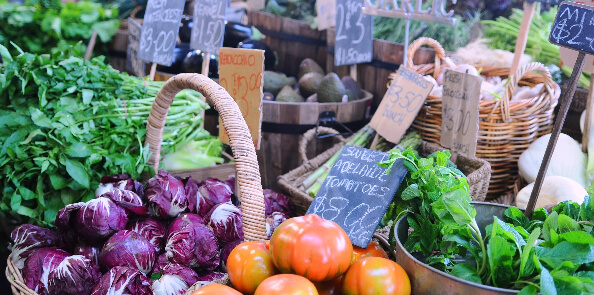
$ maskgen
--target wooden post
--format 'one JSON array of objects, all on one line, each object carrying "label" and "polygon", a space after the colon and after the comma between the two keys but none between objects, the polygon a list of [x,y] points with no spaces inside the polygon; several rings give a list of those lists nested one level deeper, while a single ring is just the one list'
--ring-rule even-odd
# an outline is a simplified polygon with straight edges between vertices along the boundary
[{"label": "wooden post", "polygon": [[590,81],[589,93],[588,96],[586,106],[586,114],[584,124],[582,139],[582,151],[587,152],[588,145],[589,139],[589,134],[591,131],[591,126],[593,117],[592,114],[592,104],[594,100],[594,75],[592,75]]},{"label": "wooden post", "polygon": [[156,72],[157,63],[152,63],[150,71],[149,78],[152,81],[154,81],[155,76]]},{"label": "wooden post", "polygon": [[208,77],[209,72],[210,56],[210,52],[204,52],[202,67],[202,74]]},{"label": "wooden post", "polygon": [[92,53],[93,52],[97,37],[97,31],[95,30],[93,30],[93,32],[85,53],[84,59],[86,60],[90,60]]},{"label": "wooden post", "polygon": [[522,21],[520,28],[518,37],[516,43],[513,62],[510,71],[510,75],[515,74],[519,68],[520,62],[525,50],[531,23],[534,15],[537,3],[536,1],[531,3],[527,0],[524,4],[524,9]]},{"label": "wooden post", "polygon": [[349,67],[350,71],[350,75],[356,82],[357,80],[357,66],[355,63],[354,65],[350,65]]}]

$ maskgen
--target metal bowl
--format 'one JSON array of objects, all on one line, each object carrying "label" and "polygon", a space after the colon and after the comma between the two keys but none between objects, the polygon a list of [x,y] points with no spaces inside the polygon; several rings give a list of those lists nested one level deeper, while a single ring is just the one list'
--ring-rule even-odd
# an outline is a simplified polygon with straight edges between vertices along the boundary
[{"label": "metal bowl", "polygon": [[[407,219],[408,214],[398,220],[395,227],[396,247],[396,261],[407,273],[411,281],[412,294],[419,295],[445,295],[479,294],[484,295],[507,294],[516,294],[520,291],[493,287],[470,282],[451,275],[425,264],[414,257],[404,248],[403,244],[407,240],[409,227]],[[471,202],[477,211],[476,220],[483,236],[485,234],[484,229],[487,225],[493,223],[493,215],[502,219],[505,211],[509,206],[499,204],[480,202]]]}]

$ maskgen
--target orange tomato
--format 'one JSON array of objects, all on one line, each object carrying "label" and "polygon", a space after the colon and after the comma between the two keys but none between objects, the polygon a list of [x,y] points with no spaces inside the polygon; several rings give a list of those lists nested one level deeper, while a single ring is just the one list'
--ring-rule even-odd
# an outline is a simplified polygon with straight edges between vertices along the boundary
[{"label": "orange tomato", "polygon": [[270,250],[274,264],[283,273],[292,273],[303,276],[314,282],[319,282],[333,279],[345,274],[351,263],[353,248],[345,231],[335,222],[325,220],[313,213],[305,216],[288,219],[279,226],[272,235],[270,242]]},{"label": "orange tomato", "polygon": [[206,286],[205,286],[193,292],[191,295],[242,295],[241,293],[235,290],[230,287],[220,284],[211,284]]},{"label": "orange tomato", "polygon": [[338,295],[342,294],[341,291],[341,287],[343,276],[342,276],[335,279],[327,281],[315,283],[314,284],[319,294],[320,295]]},{"label": "orange tomato", "polygon": [[290,274],[279,274],[265,279],[258,287],[254,295],[273,295],[277,294],[288,295],[319,295],[313,283],[307,279],[301,276]]},{"label": "orange tomato", "polygon": [[352,263],[353,263],[363,258],[370,257],[380,257],[388,259],[388,255],[378,243],[372,240],[366,249],[355,246],[353,248],[353,256]]},{"label": "orange tomato", "polygon": [[402,267],[393,261],[384,258],[374,257],[367,257],[356,262],[352,265],[344,276],[342,284],[342,289],[343,295],[373,295],[377,294],[388,295],[411,295],[411,287],[409,277]]},{"label": "orange tomato", "polygon": [[230,254],[227,260],[227,269],[230,281],[237,290],[243,293],[253,294],[257,288],[259,284],[267,278],[274,275],[276,272],[275,267],[265,242],[244,242],[235,247]]}]

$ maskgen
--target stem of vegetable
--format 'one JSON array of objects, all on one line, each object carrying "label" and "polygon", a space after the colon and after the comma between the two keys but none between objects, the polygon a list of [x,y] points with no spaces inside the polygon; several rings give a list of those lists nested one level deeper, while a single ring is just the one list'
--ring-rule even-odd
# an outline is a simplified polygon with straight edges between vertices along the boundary
[{"label": "stem of vegetable", "polygon": [[486,250],[483,239],[478,226],[475,219],[473,219],[471,224],[466,225],[470,230],[476,237],[478,241],[481,248],[482,253],[483,253],[481,266],[479,267],[477,264],[477,268],[479,276],[482,275],[485,270],[487,262],[486,261]]}]

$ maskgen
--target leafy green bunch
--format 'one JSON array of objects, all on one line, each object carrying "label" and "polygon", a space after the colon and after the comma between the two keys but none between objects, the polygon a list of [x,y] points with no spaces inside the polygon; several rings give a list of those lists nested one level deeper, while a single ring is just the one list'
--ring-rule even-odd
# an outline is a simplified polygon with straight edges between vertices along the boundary
[{"label": "leafy green bunch", "polygon": [[[11,41],[28,52],[38,54],[63,51],[81,41],[87,43],[95,29],[99,39],[93,51],[98,55],[107,55],[107,44],[115,34],[119,26],[119,20],[117,20],[117,9],[106,9],[100,4],[89,1],[68,2],[63,4],[58,1],[28,1],[24,4],[9,3],[5,0],[0,0],[0,43],[8,48]],[[11,49],[11,53],[16,54],[17,52]]]},{"label": "leafy green bunch", "polygon": [[[92,198],[102,176],[127,172],[137,179],[143,171],[152,171],[146,164],[149,156],[147,146],[143,146],[147,120],[155,97],[164,83],[147,81],[121,73],[106,64],[101,56],[87,61],[73,54],[74,48],[63,53],[40,55],[22,52],[20,48],[15,47],[20,54],[14,57],[0,44],[0,54],[5,62],[0,65],[0,170],[1,214],[15,218],[19,223],[36,223],[42,225],[52,225],[58,211],[66,205]],[[202,110],[208,108],[197,92],[182,91],[175,99],[169,111],[163,136],[163,149],[165,153],[175,150],[192,140],[204,139],[211,136],[200,126],[203,120],[200,116]]]}]

